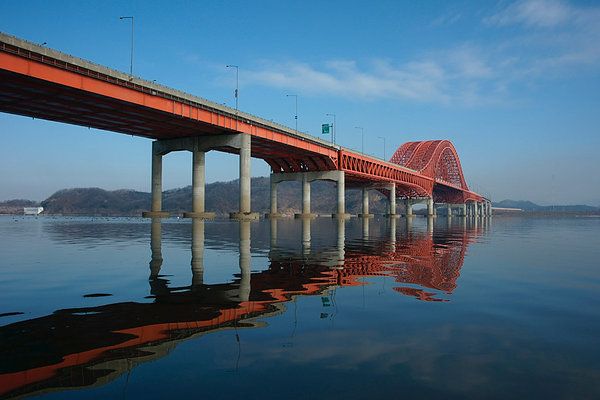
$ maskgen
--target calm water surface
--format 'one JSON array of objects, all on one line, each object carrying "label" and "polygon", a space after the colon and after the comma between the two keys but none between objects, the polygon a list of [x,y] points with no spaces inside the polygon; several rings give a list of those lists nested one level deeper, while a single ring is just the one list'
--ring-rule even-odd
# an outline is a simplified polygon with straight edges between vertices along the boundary
[{"label": "calm water surface", "polygon": [[444,399],[461,398],[600,399],[600,218],[535,219],[498,217],[475,220],[437,218],[433,223],[424,218],[339,221],[321,218],[312,221],[288,220],[254,222],[166,220],[31,217],[0,217],[0,397],[35,396],[50,398],[159,398],[191,396],[206,398],[395,398]]}]

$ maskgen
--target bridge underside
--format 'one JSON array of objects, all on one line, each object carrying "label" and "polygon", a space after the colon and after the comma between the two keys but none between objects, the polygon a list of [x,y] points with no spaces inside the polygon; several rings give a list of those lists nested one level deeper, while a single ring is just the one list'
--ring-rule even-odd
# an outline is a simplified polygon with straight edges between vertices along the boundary
[{"label": "bridge underside", "polygon": [[[81,90],[5,70],[0,70],[0,111],[13,114],[65,123],[126,134],[158,140],[237,133],[234,126],[229,129],[189,118],[185,115],[176,115],[172,112],[166,112],[150,107],[146,107],[112,97],[99,95],[87,90]],[[253,137],[251,148],[252,157],[268,160],[296,160],[300,163],[312,164],[313,168],[335,169],[335,165],[330,159],[299,148],[259,137]],[[239,149],[225,147],[214,150],[232,153],[239,153]]]}]

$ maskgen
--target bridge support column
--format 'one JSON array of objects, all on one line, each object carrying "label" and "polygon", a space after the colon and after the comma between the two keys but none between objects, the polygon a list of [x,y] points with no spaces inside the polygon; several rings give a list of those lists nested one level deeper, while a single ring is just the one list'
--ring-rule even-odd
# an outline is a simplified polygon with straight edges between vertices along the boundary
[{"label": "bridge support column", "polygon": [[251,180],[250,176],[251,172],[251,135],[242,133],[240,139],[241,139],[239,161],[239,185],[240,189],[239,212],[235,213],[230,213],[230,218],[237,219],[258,219],[258,213],[251,213]]},{"label": "bridge support column", "polygon": [[405,209],[405,213],[406,217],[411,217],[413,216],[412,203],[411,199],[405,199],[404,201]]},{"label": "bridge support column", "polygon": [[433,198],[428,198],[427,201],[427,216],[430,217],[431,217],[435,216],[435,210]]},{"label": "bridge support column", "polygon": [[351,215],[346,214],[345,207],[345,175],[344,171],[337,171],[338,175],[337,180],[337,213],[333,214],[332,213],[332,217],[339,218],[347,218]]},{"label": "bridge support column", "polygon": [[465,203],[463,204],[461,204],[461,208],[459,210],[459,216],[464,217],[468,216],[467,215],[467,204]]},{"label": "bridge support column", "polygon": [[362,213],[358,215],[360,216],[358,217],[366,218],[370,218],[374,216],[374,215],[369,213],[369,190],[367,187],[363,187],[362,190]]},{"label": "bridge support column", "polygon": [[474,217],[476,217],[476,219],[479,215],[479,209],[480,205],[479,202],[474,202],[473,205],[474,213]]},{"label": "bridge support column", "polygon": [[193,149],[192,154],[192,212],[187,212],[183,214],[184,217],[193,218],[214,218],[215,214],[205,212],[205,152],[197,149]]},{"label": "bridge support column", "polygon": [[280,181],[279,181],[274,178],[274,174],[270,174],[270,213],[265,214],[265,217],[270,218],[278,218],[284,216],[278,212],[277,197],[277,187]]},{"label": "bridge support column", "polygon": [[392,218],[397,217],[396,206],[396,186],[393,182],[389,187],[389,193],[390,191],[389,198],[389,206],[388,217]]},{"label": "bridge support column", "polygon": [[447,210],[447,217],[452,217],[452,208],[451,204],[448,203],[446,206]]},{"label": "bridge support column", "polygon": [[311,202],[311,186],[308,174],[306,173],[302,173],[302,214],[295,214],[295,218],[313,218],[317,216],[316,214],[312,214],[311,211],[310,200]]},{"label": "bridge support column", "polygon": [[152,144],[152,165],[151,188],[151,211],[142,213],[143,217],[156,218],[168,218],[170,213],[162,211],[162,154],[157,152],[156,147],[157,140]]}]

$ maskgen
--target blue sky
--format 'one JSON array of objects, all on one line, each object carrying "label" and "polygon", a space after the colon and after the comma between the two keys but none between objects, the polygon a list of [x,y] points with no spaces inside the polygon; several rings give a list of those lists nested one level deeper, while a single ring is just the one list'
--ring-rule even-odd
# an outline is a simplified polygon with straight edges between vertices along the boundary
[{"label": "blue sky", "polygon": [[[0,30],[123,71],[129,70],[130,24],[117,18],[122,15],[135,15],[135,47],[134,74],[217,102],[233,105],[234,73],[226,64],[240,65],[240,109],[293,127],[294,100],[285,94],[298,94],[299,130],[318,135],[326,113],[337,113],[339,143],[359,150],[361,145],[360,126],[365,128],[365,152],[382,157],[385,137],[387,157],[406,140],[451,139],[457,148],[470,187],[496,199],[529,199],[541,203],[585,203],[600,206],[600,3],[587,1],[529,0],[524,1],[419,1],[202,1],[51,1],[3,2],[0,18]],[[58,189],[72,187],[130,188],[150,191],[150,140],[0,113],[0,199],[19,198],[44,199]],[[191,154],[171,153],[164,160],[164,187],[173,188],[191,184]],[[237,178],[237,157],[213,152],[207,155],[207,182]],[[253,176],[264,176],[270,173],[265,162],[253,159]]]}]

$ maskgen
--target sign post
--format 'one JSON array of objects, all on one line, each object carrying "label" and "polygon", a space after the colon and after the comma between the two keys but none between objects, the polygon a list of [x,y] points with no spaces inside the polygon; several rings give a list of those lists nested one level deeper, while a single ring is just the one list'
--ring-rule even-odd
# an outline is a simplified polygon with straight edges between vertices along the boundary
[{"label": "sign post", "polygon": [[334,126],[331,124],[322,124],[322,134],[326,135],[331,133],[332,137],[332,143],[333,141],[333,132],[331,128]]}]

